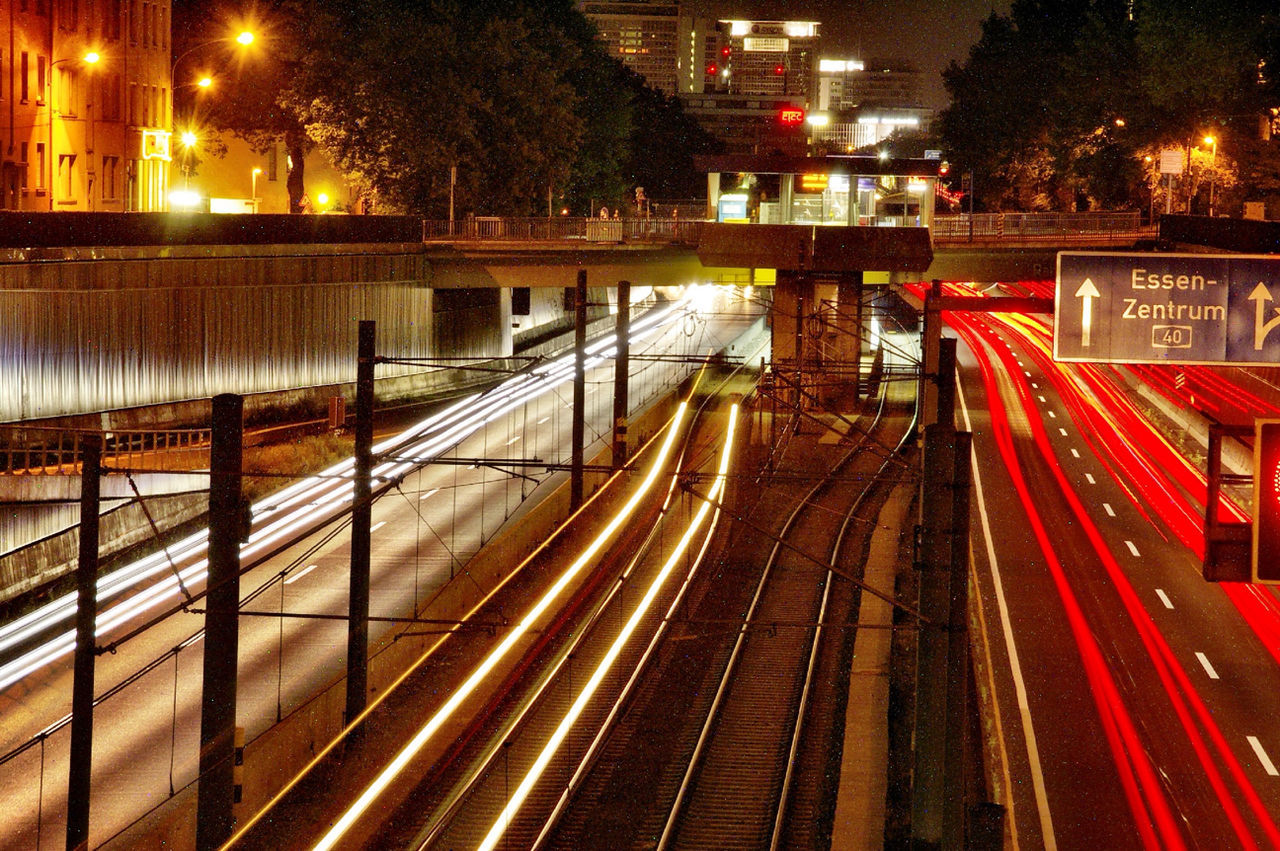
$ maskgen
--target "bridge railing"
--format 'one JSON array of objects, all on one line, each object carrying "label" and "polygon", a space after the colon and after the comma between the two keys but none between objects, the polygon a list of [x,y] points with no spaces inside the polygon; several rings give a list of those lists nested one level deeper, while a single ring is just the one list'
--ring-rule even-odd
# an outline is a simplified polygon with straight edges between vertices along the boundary
[{"label": "bridge railing", "polygon": [[[560,216],[556,217],[470,217],[452,222],[445,220],[423,220],[423,241],[500,241],[523,242],[576,240],[588,243],[638,243],[649,242],[697,245],[704,220],[679,217],[644,217],[604,218]],[[991,244],[1056,243],[1119,244],[1156,236],[1156,227],[1143,225],[1138,212],[1105,212],[1049,213],[992,213],[935,215],[930,229],[934,245],[950,245],[973,242]]]},{"label": "bridge railing", "polygon": [[133,470],[194,469],[207,467],[209,462],[210,429],[196,429],[107,431],[15,425],[0,426],[0,475],[73,475],[79,473],[85,436],[96,435],[102,440],[102,457],[104,466]]},{"label": "bridge railing", "polygon": [[987,213],[935,215],[930,230],[935,246],[971,242],[994,243],[1052,243],[1056,242],[1123,243],[1145,238],[1155,238],[1155,227],[1142,225],[1140,212],[1096,212],[1062,213]]}]

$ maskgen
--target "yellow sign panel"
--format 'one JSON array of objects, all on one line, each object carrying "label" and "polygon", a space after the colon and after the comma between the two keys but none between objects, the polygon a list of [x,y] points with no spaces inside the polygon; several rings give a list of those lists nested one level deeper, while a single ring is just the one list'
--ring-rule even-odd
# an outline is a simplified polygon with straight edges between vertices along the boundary
[{"label": "yellow sign panel", "polygon": [[825,174],[804,174],[801,178],[801,189],[821,191],[826,189],[828,185],[829,176]]}]

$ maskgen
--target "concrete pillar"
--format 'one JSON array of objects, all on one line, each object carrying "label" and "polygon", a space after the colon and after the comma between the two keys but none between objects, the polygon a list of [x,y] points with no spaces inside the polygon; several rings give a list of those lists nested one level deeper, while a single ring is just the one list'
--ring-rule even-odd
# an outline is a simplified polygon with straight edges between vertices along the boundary
[{"label": "concrete pillar", "polygon": [[811,277],[806,273],[778,269],[771,315],[773,367],[779,378],[777,393],[784,405],[813,406],[812,398],[805,402],[796,387],[803,387],[808,395],[813,393],[817,361],[817,341],[806,328],[814,325],[815,303],[815,288]]},{"label": "concrete pillar", "polygon": [[843,272],[834,286],[833,310],[829,314],[830,324],[827,330],[827,340],[824,349],[825,360],[823,366],[828,402],[838,409],[851,408],[857,400],[862,344],[862,301],[863,283],[861,271]]}]

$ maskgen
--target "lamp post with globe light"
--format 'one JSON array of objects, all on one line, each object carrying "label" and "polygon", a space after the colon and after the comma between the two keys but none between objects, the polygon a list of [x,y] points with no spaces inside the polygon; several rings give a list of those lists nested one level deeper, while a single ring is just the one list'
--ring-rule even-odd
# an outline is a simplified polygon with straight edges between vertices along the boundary
[{"label": "lamp post with globe light", "polygon": [[185,85],[207,89],[212,83],[212,78],[207,75],[201,75],[195,82],[187,84],[178,83],[176,72],[179,65],[186,57],[199,50],[214,44],[233,42],[243,47],[247,47],[255,42],[255,36],[251,31],[245,30],[233,37],[229,36],[216,38],[201,42],[189,48],[175,58],[171,64],[171,80],[173,88],[179,88]]}]

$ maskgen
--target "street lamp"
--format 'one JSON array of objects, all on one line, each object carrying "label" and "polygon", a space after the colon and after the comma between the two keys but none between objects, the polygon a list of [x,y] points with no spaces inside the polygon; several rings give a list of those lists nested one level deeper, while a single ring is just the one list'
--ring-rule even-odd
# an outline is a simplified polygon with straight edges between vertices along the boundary
[{"label": "street lamp", "polygon": [[258,199],[256,191],[256,184],[258,176],[261,174],[262,170],[260,167],[253,167],[251,174],[251,186],[253,209],[254,214],[258,212]]},{"label": "street lamp", "polygon": [[1217,142],[1216,137],[1210,135],[1204,137],[1204,143],[1211,146],[1211,179],[1209,199],[1209,215],[1211,218],[1214,214],[1214,198],[1216,183],[1216,154]]},{"label": "street lamp", "polygon": [[100,61],[101,56],[98,52],[90,50],[80,57],[70,57],[54,61],[50,64],[47,84],[49,89],[48,106],[49,182],[48,181],[49,208],[51,212],[54,210],[56,189],[55,182],[55,165],[57,158],[54,134],[54,94],[53,87],[54,69],[59,65],[70,62],[81,62],[87,65],[91,66]]},{"label": "street lamp", "polygon": [[[251,32],[246,30],[233,37],[229,36],[216,38],[199,43],[189,48],[175,58],[171,64],[171,80],[174,88],[178,88],[176,70],[182,60],[194,52],[210,45],[229,42],[233,41],[243,47],[247,47],[254,42],[256,36]],[[198,81],[192,84],[201,88],[208,88],[213,80],[207,76],[202,76]]]},{"label": "street lamp", "polygon": [[181,133],[179,139],[184,150],[182,164],[182,170],[184,178],[184,190],[189,189],[189,177],[191,169],[191,159],[194,149],[198,143],[198,136],[193,130],[186,130]]}]

